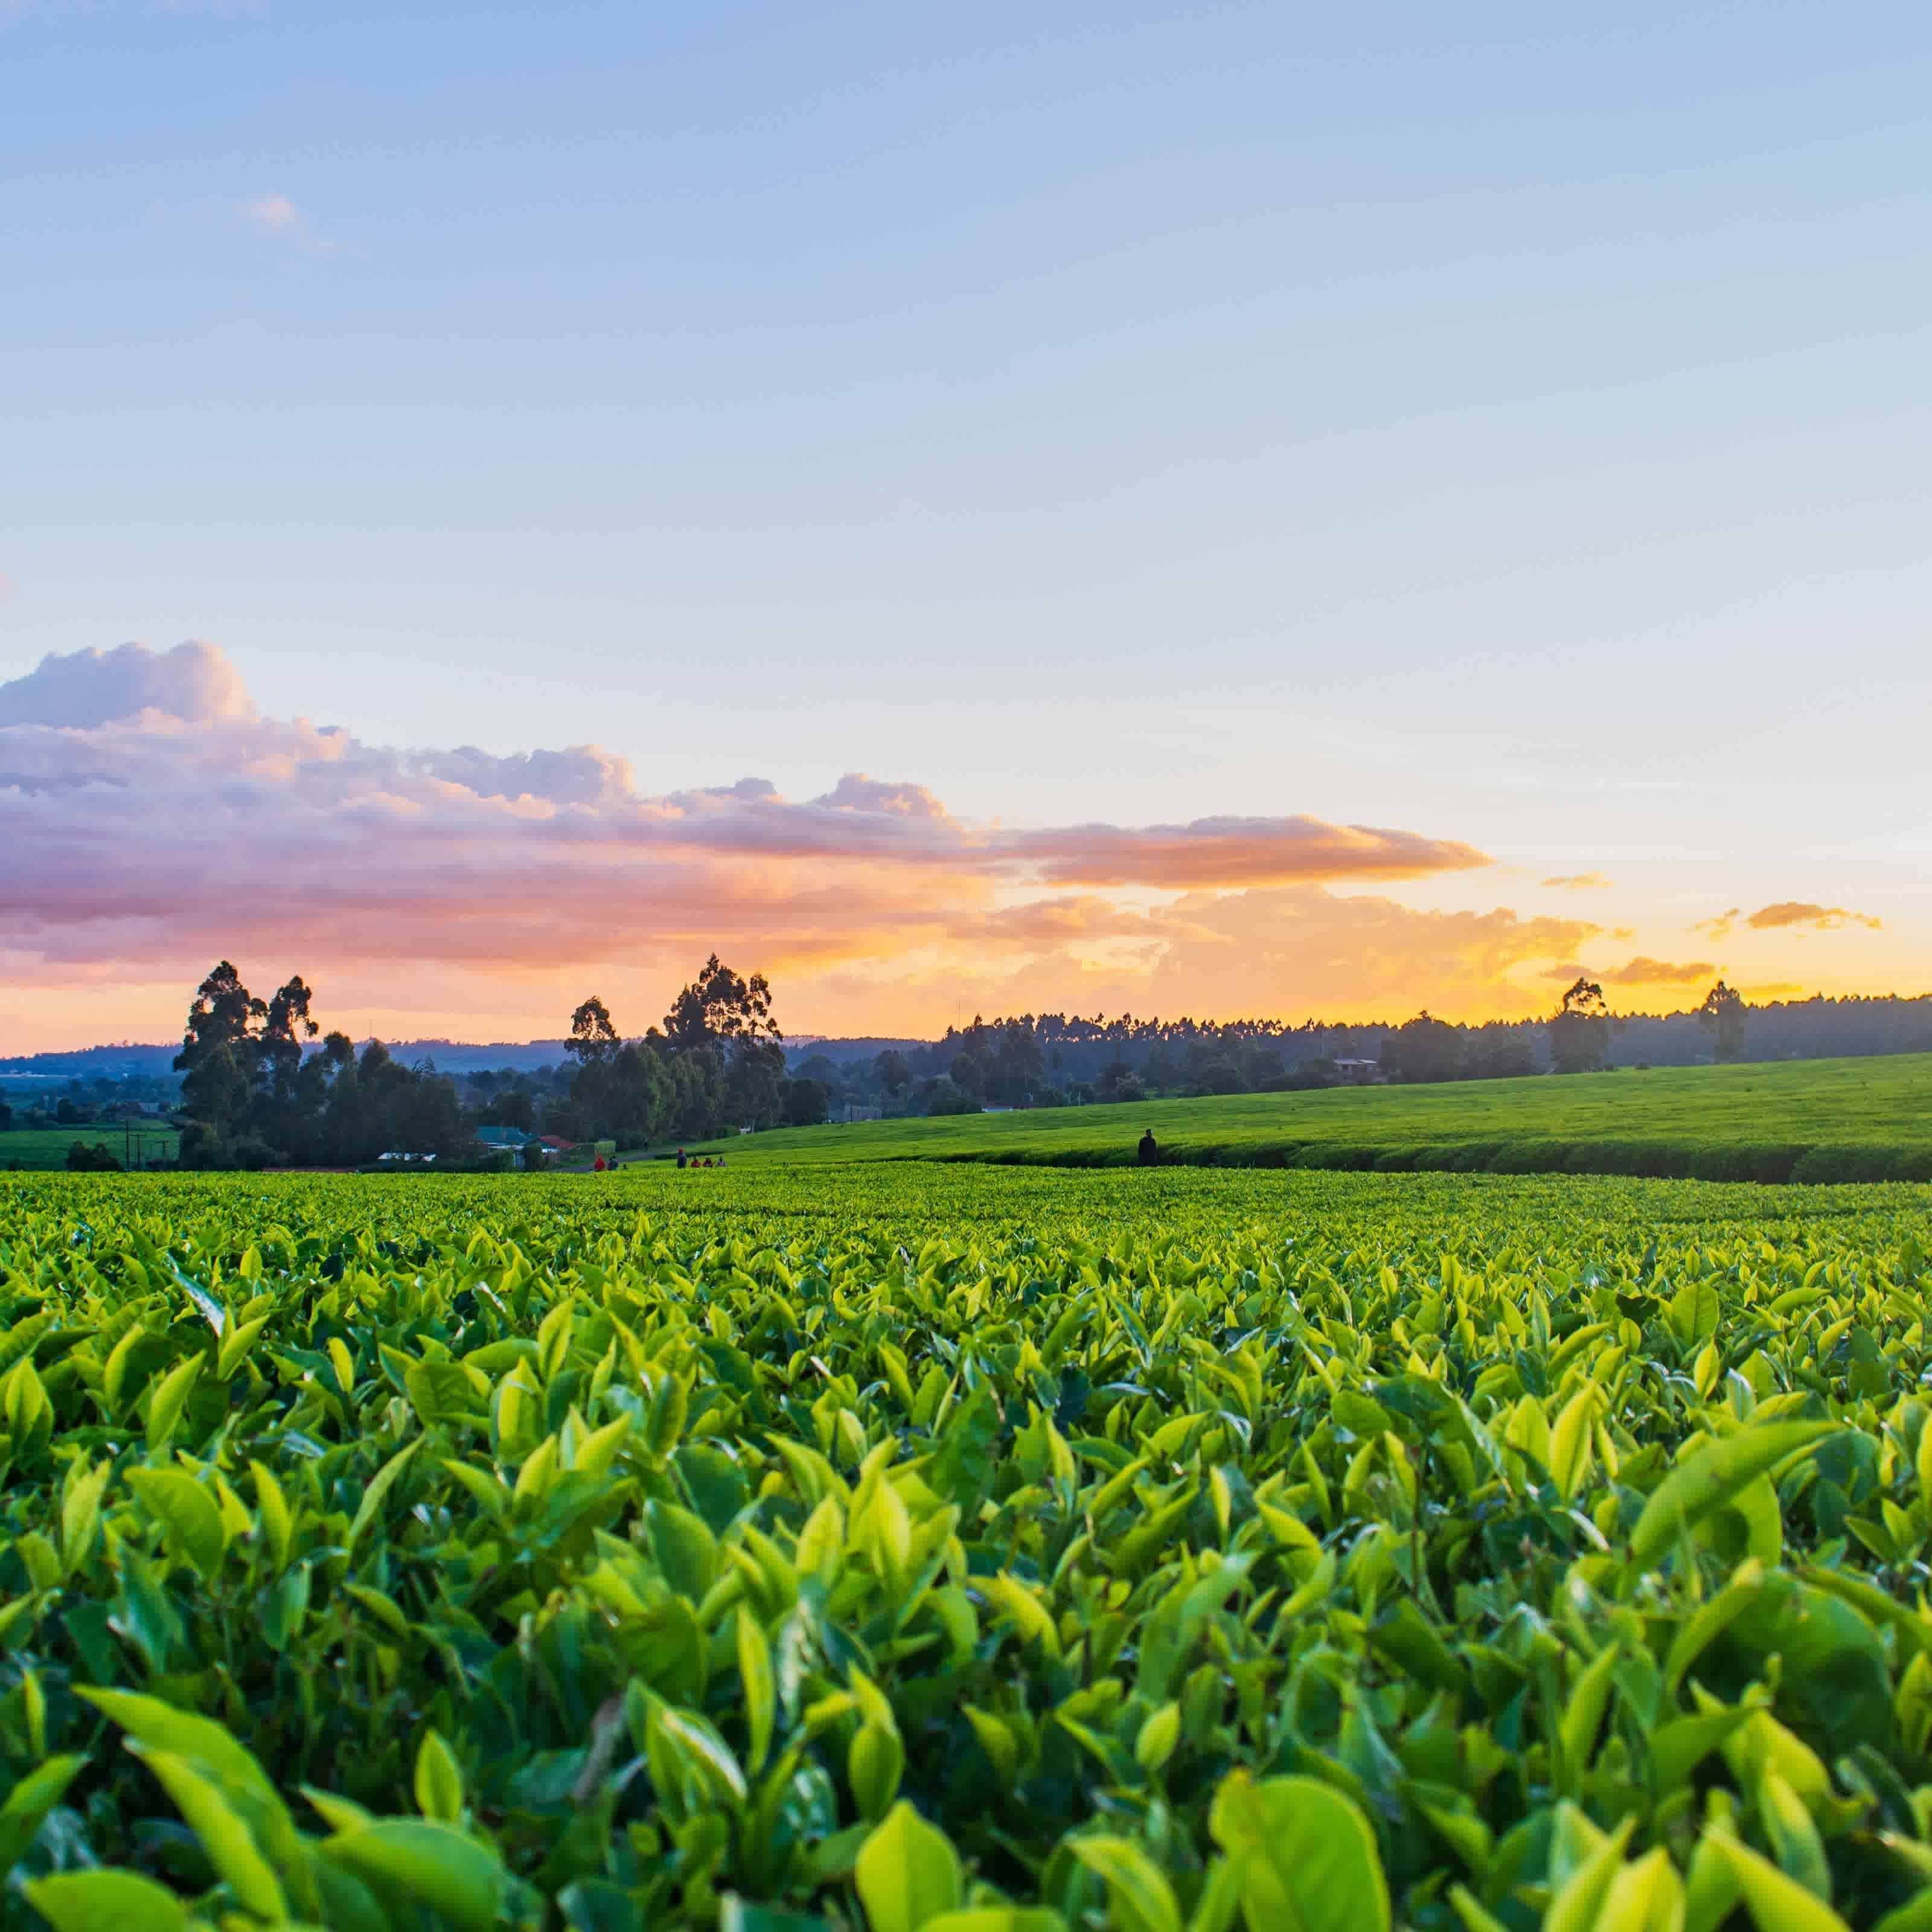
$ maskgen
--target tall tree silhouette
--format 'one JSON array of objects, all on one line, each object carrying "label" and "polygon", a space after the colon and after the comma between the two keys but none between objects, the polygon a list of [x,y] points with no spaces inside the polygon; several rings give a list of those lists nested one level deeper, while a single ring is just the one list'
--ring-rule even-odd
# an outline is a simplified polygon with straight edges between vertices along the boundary
[{"label": "tall tree silhouette", "polygon": [[1713,1036],[1713,1058],[1720,1064],[1736,1061],[1742,1056],[1747,1005],[1741,995],[1721,980],[1712,987],[1697,1011],[1697,1018]]},{"label": "tall tree silhouette", "polygon": [[1580,976],[1564,994],[1558,1014],[1549,1022],[1548,1030],[1553,1070],[1559,1074],[1600,1070],[1606,1061],[1610,1031],[1609,1008],[1600,985]]}]

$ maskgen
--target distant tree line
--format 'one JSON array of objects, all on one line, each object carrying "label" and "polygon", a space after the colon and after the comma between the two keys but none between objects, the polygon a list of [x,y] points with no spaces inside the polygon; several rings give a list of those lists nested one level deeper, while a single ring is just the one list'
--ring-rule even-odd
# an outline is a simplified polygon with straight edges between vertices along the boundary
[{"label": "distant tree line", "polygon": [[11,1128],[38,1130],[67,1126],[118,1125],[124,1121],[146,1118],[178,1098],[178,1083],[160,1078],[134,1076],[119,1079],[98,1076],[88,1082],[70,1078],[59,1094],[40,1088],[10,1100],[4,1090],[0,1088],[0,1132]]},{"label": "distant tree line", "polygon": [[1034,1107],[1247,1092],[1292,1090],[1345,1084],[1364,1075],[1402,1084],[1584,1072],[1619,1066],[1661,1066],[1932,1051],[1932,996],[1825,998],[1754,1006],[1720,981],[1696,1007],[1667,1015],[1613,1013],[1602,985],[1580,977],[1547,1018],[1449,1023],[1424,1012],[1396,1027],[1380,1023],[1248,1020],[1227,1022],[1020,1014],[950,1028],[938,1042],[900,1042],[860,1054],[826,1041],[795,1057],[792,1074],[824,1088],[833,1112],[876,1107],[886,1114],[971,1112],[986,1106]]},{"label": "distant tree line", "polygon": [[[1601,1068],[1932,1051],[1932,996],[1827,998],[1754,1006],[1720,981],[1696,1007],[1666,1015],[1613,1013],[1600,985],[1580,977],[1548,1018],[1459,1024],[1423,1012],[1401,1024],[1034,1015],[974,1020],[933,1042],[819,1042],[788,1058],[764,976],[740,976],[712,955],[656,1027],[626,1040],[601,998],[578,1005],[557,1064],[446,1076],[428,1058],[408,1065],[376,1040],[358,1047],[340,1030],[319,1038],[312,990],[298,974],[262,1000],[224,960],[196,988],[176,1058],[184,1166],[363,1166],[394,1151],[456,1161],[477,1157],[477,1129],[491,1126],[567,1142],[610,1139],[623,1150],[866,1114],[932,1114],[1319,1088],[1370,1077],[1404,1083],[1582,1072]],[[112,1125],[170,1093],[172,1083],[146,1075],[132,1080],[70,1080],[58,1097],[39,1090],[24,1108],[0,1098],[0,1128]]]}]

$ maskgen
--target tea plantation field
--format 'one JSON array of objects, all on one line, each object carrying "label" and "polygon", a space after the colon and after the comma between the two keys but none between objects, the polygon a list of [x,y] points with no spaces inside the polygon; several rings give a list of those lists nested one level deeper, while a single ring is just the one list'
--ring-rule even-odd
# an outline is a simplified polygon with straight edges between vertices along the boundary
[{"label": "tea plantation field", "polygon": [[710,1144],[733,1157],[812,1162],[912,1158],[1084,1166],[1132,1164],[1142,1129],[1151,1126],[1171,1162],[1348,1170],[1596,1173],[1783,1182],[1932,1180],[1932,1055],[1912,1054],[1802,1062],[1621,1071],[1602,1074],[1180,1100],[789,1130]]},{"label": "tea plantation field", "polygon": [[1084,1172],[910,1163],[790,1169],[735,1162],[725,1172],[486,1178],[0,1175],[0,1922],[74,1932],[728,1929],[728,1932],[1678,1932],[1932,1928],[1932,1190],[1429,1174]]}]

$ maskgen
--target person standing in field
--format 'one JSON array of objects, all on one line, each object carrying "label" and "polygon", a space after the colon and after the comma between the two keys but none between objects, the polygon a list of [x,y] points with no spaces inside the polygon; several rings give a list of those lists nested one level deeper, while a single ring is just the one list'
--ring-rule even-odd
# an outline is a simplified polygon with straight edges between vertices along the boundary
[{"label": "person standing in field", "polygon": [[1159,1148],[1151,1127],[1146,1129],[1138,1145],[1138,1156],[1142,1166],[1151,1166],[1157,1163],[1159,1158]]},{"label": "person standing in field", "polygon": [[676,1150],[676,1162],[677,1168],[681,1171],[686,1168],[688,1164],[688,1158],[685,1150],[681,1146]]}]

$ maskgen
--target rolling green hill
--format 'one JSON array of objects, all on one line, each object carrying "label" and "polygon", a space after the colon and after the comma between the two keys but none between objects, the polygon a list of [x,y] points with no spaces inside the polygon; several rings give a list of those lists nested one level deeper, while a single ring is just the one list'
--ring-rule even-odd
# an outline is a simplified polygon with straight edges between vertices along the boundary
[{"label": "rolling green hill", "polygon": [[1142,1129],[1152,1127],[1168,1160],[1179,1163],[1366,1169],[1595,1172],[1764,1181],[1932,1180],[1932,1054],[1609,1072],[1599,1075],[1183,1100],[780,1130],[709,1144],[740,1159],[808,1162],[916,1159],[1090,1166],[1132,1165]]}]

